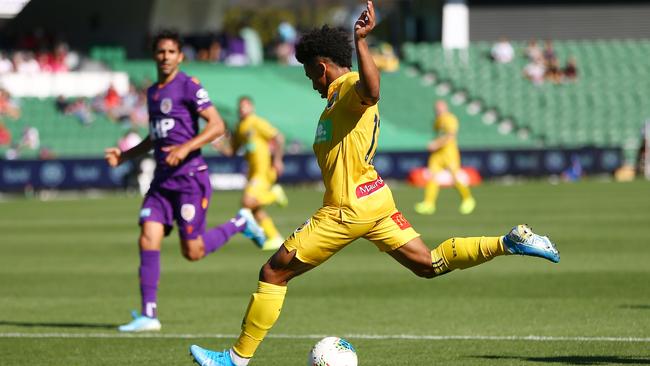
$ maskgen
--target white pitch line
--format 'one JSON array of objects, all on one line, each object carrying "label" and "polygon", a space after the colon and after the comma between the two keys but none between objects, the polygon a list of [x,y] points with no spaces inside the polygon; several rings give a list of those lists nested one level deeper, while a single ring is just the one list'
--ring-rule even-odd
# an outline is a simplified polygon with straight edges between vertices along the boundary
[{"label": "white pitch line", "polygon": [[[344,338],[354,339],[377,340],[471,340],[502,341],[506,340],[513,341],[549,342],[558,341],[587,342],[625,342],[650,343],[650,338],[643,337],[583,336],[540,336],[536,335],[520,336],[492,336],[470,335],[420,335],[398,334],[394,335],[366,334],[346,334]],[[131,333],[29,333],[8,333],[0,333],[0,338],[69,338],[73,339],[86,338],[99,338],[110,339],[133,338],[174,339],[203,339],[207,338],[224,339],[236,339],[239,334],[186,334],[142,333],[135,334]],[[307,334],[303,335],[280,334],[270,334],[266,338],[283,339],[321,339],[328,335]]]}]

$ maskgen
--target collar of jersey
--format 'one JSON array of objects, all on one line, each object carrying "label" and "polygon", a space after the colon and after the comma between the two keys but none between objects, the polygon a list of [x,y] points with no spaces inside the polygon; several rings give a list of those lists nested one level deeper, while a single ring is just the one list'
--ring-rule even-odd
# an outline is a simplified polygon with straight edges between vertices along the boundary
[{"label": "collar of jersey", "polygon": [[328,89],[328,101],[332,96],[333,92],[344,82],[349,78],[350,78],[357,75],[359,73],[350,71],[350,72],[344,74],[340,76],[331,83]]}]

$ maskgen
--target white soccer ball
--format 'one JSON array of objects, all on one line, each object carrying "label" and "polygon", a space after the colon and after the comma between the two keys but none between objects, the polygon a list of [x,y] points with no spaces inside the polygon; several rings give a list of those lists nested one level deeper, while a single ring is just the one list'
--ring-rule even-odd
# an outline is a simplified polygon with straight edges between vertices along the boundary
[{"label": "white soccer ball", "polygon": [[309,355],[308,362],[308,366],[357,366],[358,362],[356,352],[353,346],[347,340],[337,337],[326,337],[319,341],[312,349]]}]

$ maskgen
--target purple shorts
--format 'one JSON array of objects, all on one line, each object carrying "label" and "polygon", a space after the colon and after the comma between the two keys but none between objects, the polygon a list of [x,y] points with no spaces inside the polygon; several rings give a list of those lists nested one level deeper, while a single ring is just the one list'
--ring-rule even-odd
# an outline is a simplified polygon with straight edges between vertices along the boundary
[{"label": "purple shorts", "polygon": [[141,208],[139,222],[141,226],[145,221],[161,222],[165,227],[165,236],[169,235],[173,226],[173,220],[176,220],[179,230],[180,239],[195,239],[205,233],[206,215],[212,191],[207,170],[184,175],[168,178],[162,183],[158,184],[154,182],[145,197]]}]

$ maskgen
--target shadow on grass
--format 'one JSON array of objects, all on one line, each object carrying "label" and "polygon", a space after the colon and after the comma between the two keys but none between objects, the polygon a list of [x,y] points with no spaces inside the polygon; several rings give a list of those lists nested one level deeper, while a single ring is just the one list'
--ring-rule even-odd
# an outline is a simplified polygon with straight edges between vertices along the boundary
[{"label": "shadow on grass", "polygon": [[489,355],[475,357],[490,360],[514,360],[549,363],[555,363],[565,365],[650,365],[650,357],[645,357],[609,356],[580,356],[576,355],[572,356],[560,356],[538,357],[499,356]]},{"label": "shadow on grass", "polygon": [[625,309],[633,309],[650,310],[650,304],[625,304],[618,307]]},{"label": "shadow on grass", "polygon": [[71,328],[94,329],[115,329],[119,326],[116,324],[86,323],[68,322],[32,322],[10,321],[0,320],[0,326],[6,325],[7,326],[14,326],[30,328],[42,327],[65,328]]}]

